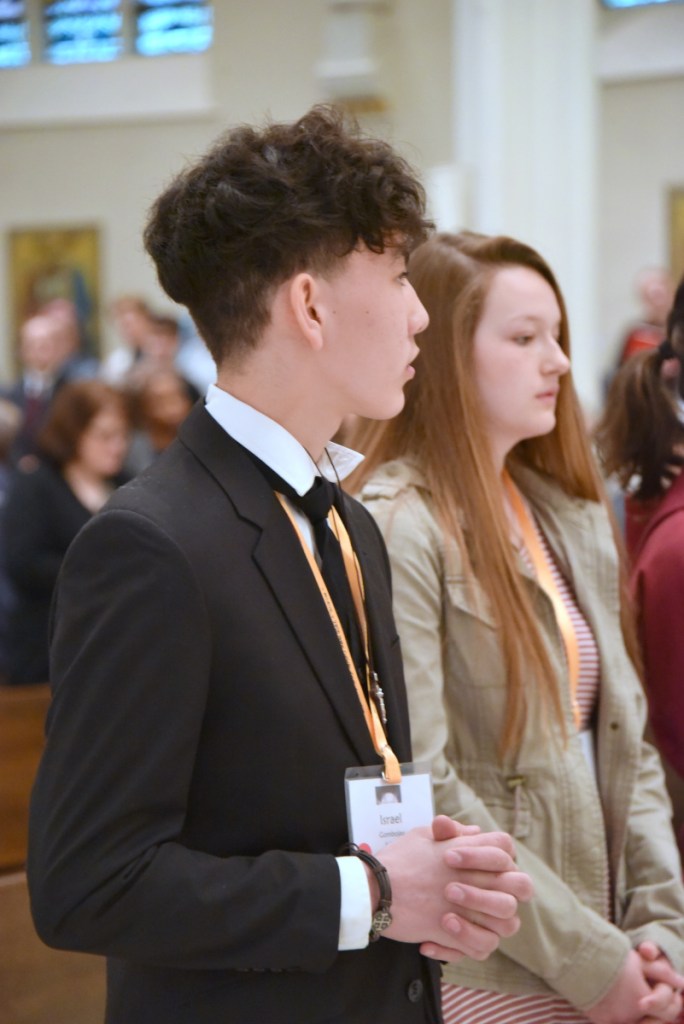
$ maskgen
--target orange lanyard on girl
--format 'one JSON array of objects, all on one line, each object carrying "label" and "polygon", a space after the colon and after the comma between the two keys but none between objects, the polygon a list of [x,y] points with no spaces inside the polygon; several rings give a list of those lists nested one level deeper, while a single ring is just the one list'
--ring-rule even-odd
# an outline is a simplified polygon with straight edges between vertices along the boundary
[{"label": "orange lanyard on girl", "polygon": [[581,717],[577,697],[580,665],[578,640],[572,621],[552,574],[543,550],[530,513],[519,491],[508,472],[504,470],[502,479],[522,533],[523,540],[536,572],[538,582],[551,601],[565,648],[570,682],[570,689],[573,714],[576,726],[580,727]]}]

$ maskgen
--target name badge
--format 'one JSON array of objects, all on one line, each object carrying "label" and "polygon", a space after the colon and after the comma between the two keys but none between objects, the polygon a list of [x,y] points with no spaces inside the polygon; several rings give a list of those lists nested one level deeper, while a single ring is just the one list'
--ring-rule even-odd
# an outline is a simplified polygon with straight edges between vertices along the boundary
[{"label": "name badge", "polygon": [[430,768],[425,765],[409,763],[401,765],[401,783],[389,785],[384,778],[382,765],[350,768],[345,771],[345,788],[349,835],[350,841],[374,853],[396,840],[415,827],[430,825],[434,817],[434,803]]}]

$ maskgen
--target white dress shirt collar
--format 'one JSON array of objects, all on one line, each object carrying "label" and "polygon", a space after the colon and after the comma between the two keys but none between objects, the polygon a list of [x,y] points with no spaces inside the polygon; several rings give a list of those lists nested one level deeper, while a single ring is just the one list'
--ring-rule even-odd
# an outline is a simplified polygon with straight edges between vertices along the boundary
[{"label": "white dress shirt collar", "polygon": [[278,474],[301,495],[310,489],[317,473],[334,482],[349,475],[364,458],[361,454],[331,441],[317,466],[304,447],[282,426],[270,418],[212,383],[208,389],[206,399],[206,410],[227,433]]}]

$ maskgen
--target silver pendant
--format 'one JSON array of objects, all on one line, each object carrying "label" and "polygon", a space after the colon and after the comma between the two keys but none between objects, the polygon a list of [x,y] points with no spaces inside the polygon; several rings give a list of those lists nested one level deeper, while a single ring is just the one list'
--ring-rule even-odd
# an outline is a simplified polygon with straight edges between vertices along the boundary
[{"label": "silver pendant", "polygon": [[371,675],[372,681],[371,692],[376,704],[383,726],[387,726],[387,717],[384,699],[384,693],[379,683],[377,672],[372,672]]}]

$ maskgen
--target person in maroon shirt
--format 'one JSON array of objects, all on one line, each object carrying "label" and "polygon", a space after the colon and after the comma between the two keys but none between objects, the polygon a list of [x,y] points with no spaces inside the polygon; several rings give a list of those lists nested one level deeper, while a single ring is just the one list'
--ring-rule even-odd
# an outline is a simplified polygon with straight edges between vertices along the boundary
[{"label": "person in maroon shirt", "polygon": [[639,627],[644,663],[644,680],[648,698],[651,728],[665,765],[674,810],[673,819],[684,863],[684,633],[681,628],[684,605],[684,394],[684,375],[681,364],[684,353],[684,278],[677,289],[665,328],[666,338],[657,348],[636,354],[624,364],[612,382],[596,437],[606,473],[615,475],[627,494],[625,505],[625,537],[631,564],[631,587],[637,606]]}]

